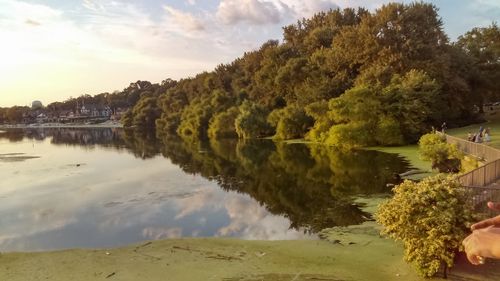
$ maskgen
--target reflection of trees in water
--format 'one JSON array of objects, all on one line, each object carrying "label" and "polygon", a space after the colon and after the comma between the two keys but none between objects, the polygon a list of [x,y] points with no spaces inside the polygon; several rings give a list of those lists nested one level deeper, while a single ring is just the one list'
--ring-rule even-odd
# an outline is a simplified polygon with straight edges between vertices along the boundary
[{"label": "reflection of trees in water", "polygon": [[159,154],[161,143],[157,139],[154,132],[149,131],[127,130],[119,128],[28,128],[24,129],[10,129],[5,132],[0,134],[0,139],[5,138],[12,142],[18,142],[23,140],[24,138],[38,140],[43,140],[47,138],[51,138],[51,143],[55,145],[68,145],[81,146],[85,148],[93,148],[97,146],[103,148],[110,148],[119,150],[126,149],[131,152],[137,157],[144,159],[150,158]]},{"label": "reflection of trees in water", "polygon": [[395,155],[373,151],[343,152],[323,146],[313,145],[274,143],[270,141],[250,141],[238,142],[234,140],[211,141],[209,149],[206,144],[188,144],[176,139],[166,139],[162,151],[163,155],[169,158],[186,172],[200,174],[205,177],[217,181],[223,189],[245,193],[250,195],[264,205],[271,213],[284,215],[291,220],[293,228],[303,227],[314,232],[330,226],[359,224],[371,216],[363,211],[351,200],[354,195],[365,195],[389,192],[386,184],[394,181],[393,174],[405,171],[408,164]]},{"label": "reflection of trees in water", "polygon": [[272,213],[286,216],[291,222],[291,228],[303,227],[312,232],[316,232],[327,227],[357,224],[369,219],[370,215],[362,211],[353,201],[353,196],[376,194],[390,192],[387,183],[395,181],[393,175],[407,170],[407,163],[396,155],[372,151],[343,152],[321,145],[287,144],[263,140],[227,140],[193,143],[187,143],[176,137],[165,137],[159,141],[153,132],[146,132],[107,128],[109,129],[55,129],[10,131],[0,134],[0,138],[18,141],[25,137],[36,139],[52,138],[52,143],[76,145],[91,147],[96,145],[116,149],[126,149],[138,157],[145,159],[153,157],[161,153],[188,174],[198,174],[208,179],[215,181],[225,190],[248,194],[263,205]]},{"label": "reflection of trees in water", "polygon": [[7,130],[6,133],[0,134],[0,138],[6,138],[12,141],[21,141],[24,139],[43,140],[47,138],[51,138],[51,143],[55,145],[71,145],[87,147],[98,145],[103,147],[124,148],[124,143],[122,135],[123,134],[123,130],[115,128],[92,128],[94,129],[78,128],[26,128],[24,129],[17,129]]},{"label": "reflection of trees in water", "polygon": [[18,129],[13,130],[9,129],[10,130],[0,132],[0,140],[2,139],[6,139],[11,142],[19,142],[23,140],[25,136],[25,132],[24,134],[23,130],[16,130]]},{"label": "reflection of trees in water", "polygon": [[137,157],[144,159],[152,158],[158,155],[161,147],[161,142],[157,139],[154,131],[130,130],[128,129],[123,131],[122,137],[126,147],[130,151]]}]

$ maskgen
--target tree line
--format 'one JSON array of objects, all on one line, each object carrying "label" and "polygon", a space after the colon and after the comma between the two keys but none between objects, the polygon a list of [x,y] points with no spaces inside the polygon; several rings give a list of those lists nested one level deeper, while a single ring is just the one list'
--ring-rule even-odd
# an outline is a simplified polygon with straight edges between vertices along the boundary
[{"label": "tree line", "polygon": [[162,133],[176,133],[188,140],[231,137],[254,138],[271,136],[275,139],[304,138],[311,141],[352,147],[371,145],[395,145],[416,142],[421,134],[444,121],[452,125],[463,125],[476,120],[484,102],[498,99],[499,85],[495,81],[500,74],[500,30],[495,23],[486,28],[476,28],[460,37],[457,42],[451,44],[442,27],[435,5],[419,2],[408,4],[390,3],[373,12],[362,9],[330,10],[283,28],[284,42],[268,41],[255,51],[249,52],[229,64],[218,66],[214,71],[202,73],[193,78],[180,80],[155,101],[145,97],[133,110],[133,119],[156,118],[155,127]]},{"label": "tree line", "polygon": [[498,100],[500,93],[500,85],[496,82],[500,77],[500,30],[496,23],[484,28],[474,28],[451,43],[443,30],[443,24],[434,5],[420,2],[410,4],[390,3],[372,12],[362,8],[338,9],[320,13],[283,28],[283,41],[271,40],[263,44],[258,50],[247,52],[229,64],[221,64],[212,71],[200,73],[194,77],[174,81],[169,79],[157,86],[157,90],[141,92],[122,121],[126,127],[155,128],[161,134],[177,134],[189,141],[211,138],[251,138],[270,137],[278,139],[304,138],[311,141],[351,147],[371,145],[396,145],[416,142],[420,135],[445,121],[451,126],[461,126],[478,120],[484,103]]}]

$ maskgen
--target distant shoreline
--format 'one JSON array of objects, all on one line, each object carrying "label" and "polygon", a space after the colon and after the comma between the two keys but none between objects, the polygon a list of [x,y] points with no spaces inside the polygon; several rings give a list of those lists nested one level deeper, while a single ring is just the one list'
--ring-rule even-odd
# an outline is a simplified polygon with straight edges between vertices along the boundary
[{"label": "distant shoreline", "polygon": [[0,125],[0,129],[20,129],[43,128],[41,129],[48,128],[123,128],[123,125],[119,122],[105,122],[98,124],[70,124],[56,123],[34,124],[27,124],[5,125]]}]

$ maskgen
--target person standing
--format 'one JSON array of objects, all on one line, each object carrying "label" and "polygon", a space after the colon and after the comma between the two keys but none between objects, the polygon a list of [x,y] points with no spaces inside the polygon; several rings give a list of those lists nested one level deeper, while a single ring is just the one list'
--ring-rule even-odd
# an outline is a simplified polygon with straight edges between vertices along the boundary
[{"label": "person standing", "polygon": [[444,134],[447,128],[447,126],[446,122],[443,122],[441,126],[441,132]]},{"label": "person standing", "polygon": [[490,128],[486,128],[484,132],[484,142],[490,142],[491,139],[490,134]]}]

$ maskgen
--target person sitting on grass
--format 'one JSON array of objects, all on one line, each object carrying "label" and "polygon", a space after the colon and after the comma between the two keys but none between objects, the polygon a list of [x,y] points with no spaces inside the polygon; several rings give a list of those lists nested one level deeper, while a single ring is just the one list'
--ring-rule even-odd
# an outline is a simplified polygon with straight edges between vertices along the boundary
[{"label": "person sitting on grass", "polygon": [[[472,264],[477,265],[484,264],[486,258],[500,259],[500,214],[498,216],[484,220],[474,224],[471,226],[472,234],[465,238],[462,243],[464,246],[467,258]],[[488,207],[493,210],[500,211],[500,203],[487,202]]]}]

